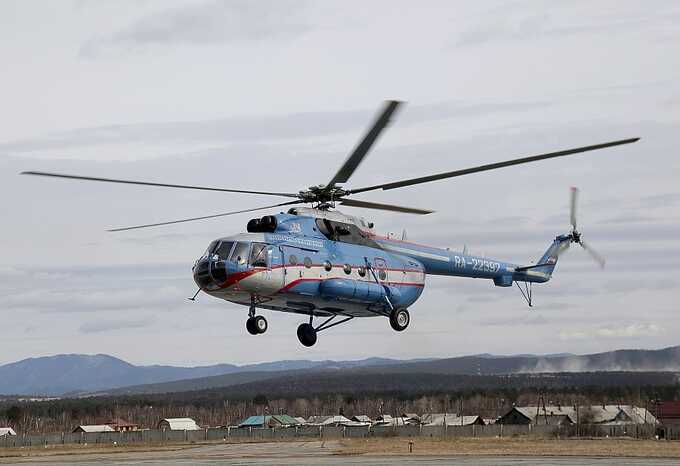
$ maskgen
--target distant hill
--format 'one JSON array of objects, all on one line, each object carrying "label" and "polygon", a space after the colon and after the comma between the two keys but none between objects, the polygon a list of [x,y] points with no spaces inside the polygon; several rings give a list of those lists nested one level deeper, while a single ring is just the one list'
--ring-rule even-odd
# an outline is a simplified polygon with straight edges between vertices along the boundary
[{"label": "distant hill", "polygon": [[662,387],[677,386],[680,381],[680,377],[672,372],[576,372],[540,374],[474,375],[419,373],[414,372],[386,374],[369,370],[350,369],[343,372],[318,371],[289,375],[278,374],[273,377],[241,384],[232,384],[217,388],[144,395],[170,401],[190,403],[224,399],[249,400],[260,393],[270,399],[281,398],[307,398],[343,395],[368,396],[397,396],[432,395],[444,393],[486,390],[496,391],[501,390],[604,390],[627,387]]},{"label": "distant hill", "polygon": [[[344,378],[354,383],[357,389],[368,389],[360,379],[375,380],[375,376],[389,376],[384,378],[398,388],[398,380],[403,380],[408,387],[419,377],[423,380],[431,380],[433,375],[477,376],[481,379],[457,377],[459,381],[483,380],[490,383],[499,383],[500,379],[492,377],[486,379],[482,377],[515,374],[529,374],[525,379],[507,379],[514,384],[531,382],[530,374],[543,373],[569,373],[596,372],[600,373],[623,372],[680,372],[680,346],[656,350],[620,350],[583,356],[569,355],[546,355],[496,356],[487,354],[443,359],[404,361],[389,360],[383,364],[379,358],[363,364],[321,363],[311,367],[291,366],[284,376],[277,373],[235,373],[164,383],[126,387],[105,392],[112,395],[166,393],[229,388],[248,390],[254,387],[268,388],[274,390],[280,383],[290,387],[318,386],[320,380],[337,379],[336,387],[343,386],[339,381]],[[559,379],[565,381],[574,380],[574,377],[565,375]],[[629,374],[627,380],[641,380]],[[458,387],[448,381],[447,386]],[[416,373],[416,378],[407,376]],[[673,375],[667,380],[675,380]]]},{"label": "distant hill", "polygon": [[653,372],[680,371],[680,346],[676,346],[657,350],[644,350],[636,349],[612,351],[587,355],[513,356],[491,357],[487,355],[462,357],[405,363],[386,367],[384,371],[392,373],[406,373],[410,372],[444,374],[493,375],[499,374],[565,372],[611,372],[618,371],[641,372]]},{"label": "distant hill", "polygon": [[[487,354],[443,359],[398,360],[379,358],[372,358],[356,361],[333,361],[287,360],[240,366],[227,364],[198,367],[150,366],[136,366],[108,355],[63,355],[27,359],[0,367],[0,394],[43,395],[109,394],[113,395],[163,393],[216,389],[258,383],[262,386],[274,386],[261,381],[268,380],[273,383],[285,382],[292,386],[298,386],[298,380],[307,380],[310,384],[319,378],[356,381],[362,377],[372,379],[377,375],[444,375],[491,376],[513,374],[602,372],[680,372],[680,346],[657,350],[620,350],[581,356],[571,355],[546,355],[495,356]],[[406,380],[415,380],[411,377],[400,377]]]},{"label": "distant hill", "polygon": [[372,358],[356,361],[333,361],[287,360],[240,366],[229,364],[222,364],[198,367],[182,367],[155,365],[149,366],[137,366],[114,357],[102,354],[92,355],[66,354],[46,357],[31,358],[0,366],[0,395],[45,395],[52,396],[72,393],[95,392],[122,387],[152,384],[230,374],[242,374],[234,378],[239,384],[251,380],[258,380],[274,372],[281,371],[319,369],[338,369],[378,365],[387,365],[404,362],[382,358]]}]

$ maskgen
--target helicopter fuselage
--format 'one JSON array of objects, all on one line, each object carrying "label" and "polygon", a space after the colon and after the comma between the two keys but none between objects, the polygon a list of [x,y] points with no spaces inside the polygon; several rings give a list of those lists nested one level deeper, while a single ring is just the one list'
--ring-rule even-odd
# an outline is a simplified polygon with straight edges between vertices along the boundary
[{"label": "helicopter fuselage", "polygon": [[421,296],[427,274],[458,276],[492,279],[497,286],[511,286],[514,280],[544,282],[550,278],[550,274],[540,270],[516,271],[517,265],[495,260],[375,235],[363,220],[333,212],[299,209],[291,213],[272,216],[270,231],[243,233],[215,240],[194,266],[194,278],[201,290],[212,296],[246,306],[318,316],[340,315],[358,317],[385,315],[395,308],[408,308]]}]

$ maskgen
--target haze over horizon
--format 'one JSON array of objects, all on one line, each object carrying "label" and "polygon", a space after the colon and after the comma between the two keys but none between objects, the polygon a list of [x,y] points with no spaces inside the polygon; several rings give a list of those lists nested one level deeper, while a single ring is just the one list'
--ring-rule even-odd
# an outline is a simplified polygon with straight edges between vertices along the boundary
[{"label": "haze over horizon", "polygon": [[[680,195],[677,128],[680,121],[680,5],[675,2],[612,1],[555,3],[546,1],[428,3],[268,1],[121,1],[113,3],[76,0],[60,2],[12,1],[0,3],[0,53],[4,58],[0,76],[0,213],[5,223],[0,231],[1,365],[29,357],[67,353],[110,354],[135,364],[205,365],[224,362],[243,364],[284,359],[343,360],[385,357],[402,359],[480,354],[561,353],[585,354],[623,348],[660,348],[679,344]],[[411,309],[412,324],[403,334],[392,331],[385,318],[360,319],[320,334],[315,348],[302,348],[294,334],[301,316],[264,311],[270,326],[265,336],[250,337],[244,328],[248,309],[201,295],[194,304],[185,299],[195,292],[190,266],[213,238],[242,231],[252,214],[144,230],[107,234],[106,228],[205,215],[269,204],[262,197],[19,177],[20,170],[37,170],[233,188],[293,191],[328,181],[362,134],[383,100],[393,98],[408,101],[347,186],[360,186],[629,137],[642,137],[636,144],[392,191],[367,194],[361,199],[435,209],[437,213],[421,217],[349,208],[341,210],[372,219],[379,231],[408,232],[409,239],[523,263],[538,259],[555,235],[569,231],[568,187],[580,187],[579,225],[586,241],[608,259],[603,272],[577,247],[562,257],[551,282],[534,288],[535,307],[529,310],[516,289],[497,288],[487,281],[428,276],[422,298]]]}]

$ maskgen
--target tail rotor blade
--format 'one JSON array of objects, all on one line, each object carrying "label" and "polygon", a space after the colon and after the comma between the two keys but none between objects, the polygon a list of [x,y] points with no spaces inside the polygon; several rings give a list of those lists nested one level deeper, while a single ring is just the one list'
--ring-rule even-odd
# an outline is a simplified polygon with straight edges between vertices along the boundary
[{"label": "tail rotor blade", "polygon": [[572,187],[571,190],[570,213],[570,218],[571,224],[574,230],[578,229],[577,228],[577,217],[576,213],[578,198],[579,191],[577,187]]},{"label": "tail rotor blade", "polygon": [[606,262],[603,256],[602,256],[585,243],[582,241],[579,243],[584,250],[599,264],[601,268],[604,268]]}]

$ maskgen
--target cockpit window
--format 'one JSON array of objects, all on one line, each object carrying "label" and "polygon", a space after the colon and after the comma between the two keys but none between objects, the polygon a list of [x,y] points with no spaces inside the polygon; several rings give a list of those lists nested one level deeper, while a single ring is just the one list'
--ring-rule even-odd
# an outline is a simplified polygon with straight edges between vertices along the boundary
[{"label": "cockpit window", "polygon": [[231,261],[235,262],[241,265],[245,264],[247,260],[248,256],[249,243],[238,242],[234,248],[231,257]]},{"label": "cockpit window", "polygon": [[262,243],[253,243],[252,246],[250,258],[250,265],[254,267],[267,267],[267,246]]},{"label": "cockpit window", "polygon": [[201,257],[202,258],[208,257],[208,256],[212,255],[219,242],[220,241],[214,240],[216,241],[211,242],[207,249],[206,250]]},{"label": "cockpit window", "polygon": [[220,260],[227,260],[232,249],[234,242],[230,241],[222,241],[219,245],[215,250],[214,254],[216,254]]}]

